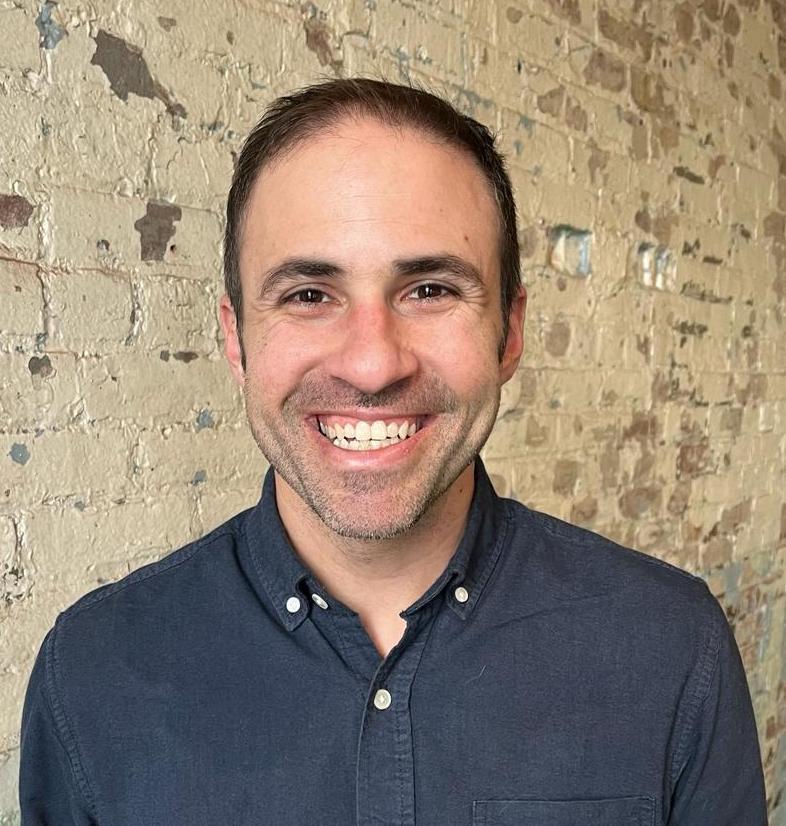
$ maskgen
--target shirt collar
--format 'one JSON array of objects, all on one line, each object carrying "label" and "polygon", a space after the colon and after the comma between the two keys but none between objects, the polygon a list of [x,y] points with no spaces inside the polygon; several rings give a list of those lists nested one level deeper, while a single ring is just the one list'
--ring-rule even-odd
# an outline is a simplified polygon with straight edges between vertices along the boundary
[{"label": "shirt collar", "polygon": [[[496,495],[482,461],[477,457],[474,470],[474,489],[464,532],[457,548],[441,576],[420,598],[401,614],[405,617],[412,615],[449,587],[446,599],[449,606],[462,620],[468,617],[479,600],[495,566],[505,541],[509,523],[509,517],[505,501]],[[259,502],[250,512],[243,526],[244,539],[254,568],[282,624],[289,630],[294,630],[305,620],[311,607],[307,592],[306,581],[311,575],[291,547],[277,508],[274,470],[270,467],[265,477]],[[293,598],[299,601],[298,610],[289,610],[295,607]]]}]

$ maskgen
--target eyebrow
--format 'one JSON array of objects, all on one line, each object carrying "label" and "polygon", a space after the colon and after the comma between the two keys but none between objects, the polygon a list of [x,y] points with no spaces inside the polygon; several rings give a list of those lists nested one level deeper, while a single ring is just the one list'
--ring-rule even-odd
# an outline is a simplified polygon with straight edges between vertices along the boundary
[{"label": "eyebrow", "polygon": [[[267,297],[283,284],[291,283],[310,278],[333,279],[346,276],[348,272],[338,265],[324,260],[308,258],[289,258],[264,273],[257,293],[259,300]],[[441,254],[394,260],[393,268],[397,277],[407,277],[441,273],[448,273],[465,282],[472,287],[486,289],[481,273],[475,265],[457,256],[449,254]]]}]

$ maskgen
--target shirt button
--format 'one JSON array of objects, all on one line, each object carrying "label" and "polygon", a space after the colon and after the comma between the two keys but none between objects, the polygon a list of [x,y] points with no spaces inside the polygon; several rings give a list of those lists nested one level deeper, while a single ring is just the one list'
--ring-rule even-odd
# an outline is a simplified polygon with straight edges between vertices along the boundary
[{"label": "shirt button", "polygon": [[328,604],[318,593],[313,593],[311,596],[312,601],[318,606],[323,609],[328,609]]},{"label": "shirt button", "polygon": [[386,689],[379,689],[375,694],[373,703],[378,710],[385,710],[391,705],[392,699],[391,695]]},{"label": "shirt button", "polygon": [[286,604],[286,608],[289,613],[294,614],[300,610],[301,606],[301,602],[299,598],[295,596],[292,596],[287,599]]},{"label": "shirt button", "polygon": [[469,592],[464,587],[460,586],[455,589],[454,594],[456,600],[460,603],[466,603],[469,598]]}]

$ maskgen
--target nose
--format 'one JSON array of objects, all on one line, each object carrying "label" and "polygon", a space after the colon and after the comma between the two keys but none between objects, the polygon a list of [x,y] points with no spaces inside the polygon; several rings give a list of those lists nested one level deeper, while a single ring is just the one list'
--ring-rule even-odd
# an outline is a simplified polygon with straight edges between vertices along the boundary
[{"label": "nose", "polygon": [[332,376],[350,384],[359,391],[366,394],[374,394],[404,379],[411,377],[417,371],[417,360],[406,335],[405,320],[397,316],[387,303],[381,301],[373,303],[367,302],[354,306],[340,323],[345,327],[339,337],[339,344],[328,358],[325,367]]}]

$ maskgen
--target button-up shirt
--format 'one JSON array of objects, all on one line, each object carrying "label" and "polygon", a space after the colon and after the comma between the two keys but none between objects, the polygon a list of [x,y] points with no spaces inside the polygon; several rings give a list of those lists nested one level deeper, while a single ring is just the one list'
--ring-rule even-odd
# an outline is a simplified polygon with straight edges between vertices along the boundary
[{"label": "button-up shirt", "polygon": [[268,472],[259,503],[198,541],[87,595],[60,616],[41,647],[29,684],[22,721],[21,804],[24,824],[105,824],[111,826],[226,824],[425,826],[761,826],[766,823],[762,770],[750,698],[737,648],[721,608],[702,580],[648,556],[622,548],[609,540],[496,496],[478,459],[474,494],[463,538],[441,577],[401,615],[407,624],[403,637],[385,659],[380,657],[356,614],[337,600],[307,571],[289,544],[276,507],[274,475]]}]

